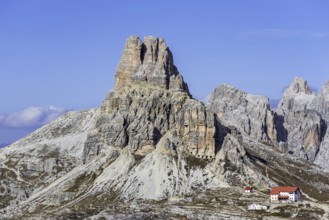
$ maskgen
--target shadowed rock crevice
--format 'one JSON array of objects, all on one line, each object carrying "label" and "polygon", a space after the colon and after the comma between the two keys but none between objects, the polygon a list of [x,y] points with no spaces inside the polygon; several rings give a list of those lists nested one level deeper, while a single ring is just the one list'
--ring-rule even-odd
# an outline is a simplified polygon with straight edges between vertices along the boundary
[{"label": "shadowed rock crevice", "polygon": [[277,138],[278,142],[287,142],[288,136],[288,132],[287,130],[284,126],[284,116],[275,114],[275,125],[277,132]]},{"label": "shadowed rock crevice", "polygon": [[320,141],[323,141],[327,132],[328,126],[327,122],[326,121],[322,119],[320,125],[320,130],[321,132],[320,137]]},{"label": "shadowed rock crevice", "polygon": [[220,151],[224,141],[225,137],[230,133],[231,133],[230,129],[221,124],[219,120],[218,119],[216,114],[214,114],[215,120],[216,133],[215,134],[215,153],[219,152]]}]

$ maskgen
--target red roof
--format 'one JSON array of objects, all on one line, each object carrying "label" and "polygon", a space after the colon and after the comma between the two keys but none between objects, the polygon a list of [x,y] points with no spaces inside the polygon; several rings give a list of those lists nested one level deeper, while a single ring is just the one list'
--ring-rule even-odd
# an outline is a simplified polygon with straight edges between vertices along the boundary
[{"label": "red roof", "polygon": [[245,190],[252,190],[252,188],[250,187],[246,187]]},{"label": "red roof", "polygon": [[284,192],[293,193],[297,191],[298,189],[298,187],[286,186],[282,187],[273,187],[272,186],[271,195],[279,194],[280,192]]}]

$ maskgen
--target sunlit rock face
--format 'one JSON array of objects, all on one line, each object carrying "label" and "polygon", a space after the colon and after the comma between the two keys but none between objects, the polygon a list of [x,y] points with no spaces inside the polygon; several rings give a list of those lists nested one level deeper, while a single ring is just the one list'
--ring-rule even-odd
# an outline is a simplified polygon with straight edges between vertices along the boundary
[{"label": "sunlit rock face", "polygon": [[308,85],[307,81],[301,78],[297,77],[293,80],[293,81],[291,85],[286,89],[284,93],[276,111],[279,115],[285,115],[289,113],[290,111],[303,110],[309,108],[314,99],[315,99],[316,95],[314,92],[312,92]]},{"label": "sunlit rock face", "polygon": [[208,108],[217,115],[218,119],[227,126],[233,126],[237,127],[239,131],[258,140],[270,143],[275,145],[277,142],[277,135],[274,120],[274,115],[270,108],[269,101],[266,97],[248,94],[230,85],[225,84],[216,88],[209,99]]},{"label": "sunlit rock face", "polygon": [[108,94],[101,107],[101,114],[97,122],[97,126],[94,133],[90,135],[84,150],[84,156],[85,162],[103,152],[105,152],[108,146],[123,148],[128,147],[132,153],[144,155],[153,151],[163,135],[170,131],[176,137],[180,139],[178,145],[182,145],[186,147],[189,154],[202,158],[213,158],[215,155],[215,125],[213,113],[208,113],[204,104],[191,98],[187,87],[182,76],[178,73],[177,69],[173,64],[173,57],[168,47],[163,39],[148,36],[144,38],[144,44],[137,36],[132,36],[127,39],[122,57],[117,69],[116,77],[115,90]]},{"label": "sunlit rock face", "polygon": [[183,80],[183,78],[179,73],[173,62],[173,56],[171,52],[163,39],[150,36],[145,37],[143,42],[136,36],[132,36],[127,39],[123,53],[119,65],[118,64],[116,75],[115,90],[119,90],[124,87],[138,84],[143,85],[144,83],[166,89],[182,90],[188,93],[188,89],[186,84]]}]

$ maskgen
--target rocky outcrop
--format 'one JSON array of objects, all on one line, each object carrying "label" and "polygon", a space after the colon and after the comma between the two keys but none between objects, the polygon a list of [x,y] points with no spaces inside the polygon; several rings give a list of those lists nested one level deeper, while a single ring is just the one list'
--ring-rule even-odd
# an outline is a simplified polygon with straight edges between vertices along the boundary
[{"label": "rocky outcrop", "polygon": [[328,130],[329,124],[329,81],[327,81],[322,88],[321,91],[313,101],[312,106],[315,110],[319,112],[326,123],[324,129],[323,127],[323,132],[327,133],[323,136],[323,139],[319,148],[319,151],[315,160],[315,163],[328,170],[329,170],[329,165],[328,161],[329,157],[329,128]]},{"label": "rocky outcrop", "polygon": [[301,111],[293,111],[288,113],[285,117],[284,127],[287,131],[288,136],[287,137],[287,149],[288,153],[296,156],[303,157],[308,160],[314,161],[317,154],[324,134],[323,133],[325,129],[325,123],[322,119],[320,114],[313,110],[305,110]]},{"label": "rocky outcrop", "polygon": [[[211,96],[207,107],[210,111],[215,113],[218,121],[226,126],[235,126],[242,134],[270,144],[276,147],[279,151],[287,153],[291,155],[304,158],[311,161],[322,161],[329,156],[327,152],[328,147],[325,134],[328,126],[328,108],[329,104],[328,100],[329,82],[326,83],[319,94],[312,92],[305,80],[301,78],[295,78],[292,84],[286,90],[275,112],[270,109],[269,102],[266,97],[251,95],[243,92],[231,86],[224,84],[215,89]],[[320,151],[319,158],[316,157]]]},{"label": "rocky outcrop", "polygon": [[307,109],[311,110],[315,110],[320,113],[320,114],[324,120],[329,121],[329,81],[326,82],[319,93],[312,92],[307,83],[306,80],[297,77],[293,81],[291,85],[286,89],[276,111],[280,115],[284,115],[292,111],[301,111]]},{"label": "rocky outcrop", "polygon": [[314,163],[318,164],[318,165],[327,170],[329,170],[329,165],[328,160],[329,162],[329,135],[328,122],[326,125],[326,133],[321,144],[319,148],[319,150],[316,156]]},{"label": "rocky outcrop", "polygon": [[227,126],[235,126],[243,133],[261,141],[268,142],[275,145],[277,142],[277,135],[274,120],[274,115],[270,108],[269,102],[268,98],[261,96],[251,95],[241,91],[236,88],[226,84],[224,84],[215,89],[209,100],[208,107],[210,111],[216,113],[218,120]]},{"label": "rocky outcrop", "polygon": [[[327,127],[327,123],[324,119],[326,112],[325,106],[326,86],[325,86],[320,94],[317,94],[311,91],[304,79],[300,78],[295,78],[291,85],[285,91],[277,109],[278,119],[282,118],[276,121],[277,125],[282,124],[281,130],[278,134],[281,141],[286,142],[287,152],[295,156],[302,157],[312,161],[315,160],[320,149],[320,146],[326,132]],[[326,149],[326,146],[322,147]]]},{"label": "rocky outcrop", "polygon": [[0,209],[9,205],[16,205],[27,199],[33,194],[37,193],[41,190],[69,172],[74,168],[82,164],[82,152],[84,144],[87,138],[87,134],[93,127],[98,110],[93,109],[86,111],[72,112],[68,113],[46,126],[37,130],[37,131],[6,148],[0,149]]},{"label": "rocky outcrop", "polygon": [[311,106],[310,108],[314,109],[319,112],[324,119],[328,122],[329,122],[329,81],[327,81],[322,88],[319,94],[317,94],[316,98],[312,101]]},{"label": "rocky outcrop", "polygon": [[185,145],[188,153],[200,158],[209,159],[215,156],[216,143],[215,134],[215,122],[213,114],[207,111],[205,106],[199,101],[192,99],[182,77],[173,64],[173,58],[171,53],[164,40],[153,37],[144,37],[144,44],[136,36],[128,38],[117,72],[116,77],[115,90],[108,94],[101,107],[101,113],[94,131],[90,134],[85,146],[84,153],[84,160],[85,162],[107,151],[108,146],[120,148],[129,148],[131,152],[145,156],[147,154],[153,151],[161,137],[170,130],[180,139],[179,145]]},{"label": "rocky outcrop", "polygon": [[131,86],[132,84],[136,84],[145,85],[143,84],[158,86],[156,87],[167,89],[182,90],[188,93],[188,88],[182,77],[174,65],[172,54],[165,42],[162,38],[158,38],[151,36],[144,37],[144,43],[136,36],[132,36],[127,39],[124,50],[119,65],[118,64],[116,75],[115,90],[119,90],[127,86]]},{"label": "rocky outcrop", "polygon": [[[259,195],[270,186],[281,184],[301,185],[307,194],[322,201],[328,201],[328,175],[303,159],[287,157],[272,146],[285,148],[290,153],[316,162],[322,166],[329,157],[328,144],[329,133],[325,121],[320,115],[327,112],[326,105],[321,104],[323,100],[328,100],[326,93],[329,86],[325,86],[320,96],[313,94],[302,80],[298,79],[288,90],[277,114],[270,109],[268,99],[261,96],[250,95],[228,85],[219,86],[214,92],[207,107],[201,102],[192,98],[182,77],[173,63],[172,54],[163,40],[153,37],[145,37],[144,42],[134,36],[128,39],[116,74],[115,89],[107,95],[100,108],[87,111],[69,113],[18,142],[0,151],[0,217],[6,219],[75,219],[88,218],[108,213],[122,217],[135,208],[141,218],[152,217],[158,218],[160,212],[156,211],[154,216],[144,214],[151,213],[149,208],[141,210],[139,207],[150,205],[162,210],[166,217],[199,218],[195,213],[212,210],[216,212],[238,213],[259,219],[259,213],[244,212],[244,207],[250,202],[250,198],[242,199],[241,186],[250,185],[259,189]],[[191,215],[182,216],[163,207],[171,207],[174,201],[178,207],[182,207],[181,201],[199,205],[191,207]],[[304,101],[305,96],[314,98]],[[236,186],[234,190],[230,186]],[[225,193],[219,192],[224,189]]]},{"label": "rocky outcrop", "polygon": [[311,104],[315,98],[316,94],[312,92],[307,83],[306,80],[303,79],[299,77],[296,77],[293,81],[291,85],[286,89],[281,100],[280,101],[276,110],[276,112],[280,115],[285,115],[289,113],[291,111],[301,111],[306,109],[310,109]]},{"label": "rocky outcrop", "polygon": [[169,131],[174,131],[175,135],[180,138],[180,145],[186,146],[189,153],[201,158],[213,158],[215,154],[215,127],[213,114],[207,112],[205,107],[201,102],[190,99],[187,93],[181,92],[177,92],[173,93],[169,90],[164,90],[160,88],[149,88],[129,87],[108,95],[101,108],[101,114],[97,121],[97,126],[94,132],[90,134],[84,149],[85,161],[106,151],[109,146],[121,148],[128,147],[133,153],[145,155],[154,150],[157,143],[164,134]]}]

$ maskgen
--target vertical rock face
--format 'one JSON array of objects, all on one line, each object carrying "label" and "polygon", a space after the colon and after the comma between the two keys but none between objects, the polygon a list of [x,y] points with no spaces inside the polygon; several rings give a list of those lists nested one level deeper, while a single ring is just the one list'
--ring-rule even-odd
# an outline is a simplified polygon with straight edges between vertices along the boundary
[{"label": "vertical rock face", "polygon": [[327,81],[322,88],[320,93],[317,95],[316,99],[313,100],[312,107],[318,111],[326,122],[325,126],[323,130],[326,134],[324,136],[320,146],[318,154],[315,160],[315,163],[329,170],[329,162],[328,164],[329,156],[329,128],[328,130],[329,122],[329,81]]},{"label": "vertical rock face", "polygon": [[207,159],[213,158],[215,155],[216,142],[215,137],[215,121],[212,113],[207,112],[206,107],[200,102],[191,98],[190,94],[186,85],[173,63],[173,58],[169,49],[163,39],[152,37],[144,37],[144,44],[137,36],[133,36],[127,39],[127,40],[121,60],[117,69],[115,89],[114,92],[109,93],[101,107],[101,113],[94,132],[90,133],[84,149],[84,161],[86,162],[97,156],[106,152],[109,147],[124,148],[128,148],[132,153],[144,156],[152,152],[163,135],[170,131],[175,136],[179,137],[179,145],[186,146],[187,152],[196,157]]},{"label": "vertical rock face", "polygon": [[285,117],[285,121],[284,126],[288,132],[287,140],[288,146],[288,153],[313,161],[318,153],[319,149],[323,136],[324,129],[325,127],[325,123],[322,119],[320,114],[313,110],[305,110],[301,111],[292,111],[288,113]]},{"label": "vertical rock face", "polygon": [[144,37],[144,44],[137,36],[132,36],[127,39],[122,57],[117,68],[115,90],[119,90],[126,86],[130,86],[133,84],[143,84],[153,85],[162,88],[167,89],[182,90],[188,93],[188,88],[182,77],[179,73],[173,62],[173,57],[171,52],[163,39],[150,36]]},{"label": "vertical rock face", "polygon": [[111,146],[121,148],[127,147],[133,152],[137,153],[146,152],[145,149],[154,150],[156,145],[162,136],[169,131],[171,131],[180,138],[181,142],[180,144],[186,146],[189,153],[201,158],[210,158],[214,157],[215,151],[215,124],[213,114],[206,111],[206,107],[200,102],[196,100],[190,99],[188,94],[184,92],[177,92],[173,93],[169,90],[164,90],[160,88],[149,88],[132,87],[125,88],[117,92],[110,93],[104,102],[101,108],[101,114],[97,123],[96,134],[90,134],[90,142],[88,141],[85,148],[86,157],[93,157],[103,151],[106,151],[106,146]]},{"label": "vertical rock face", "polygon": [[268,99],[265,97],[247,94],[231,86],[224,84],[214,90],[209,101],[208,107],[212,112],[216,113],[219,120],[226,125],[236,126],[241,132],[259,140],[275,144],[277,141],[276,129],[274,123],[274,115],[270,108]]},{"label": "vertical rock face", "polygon": [[179,123],[175,125],[179,137],[181,137],[184,144],[187,148],[187,152],[199,158],[207,159],[211,159],[215,156],[216,144],[216,132],[215,121],[213,113],[207,111],[205,106],[200,102],[195,100],[189,99],[183,106],[182,110],[179,115],[178,119]]},{"label": "vertical rock face", "polygon": [[326,133],[321,144],[319,148],[318,154],[317,154],[314,162],[324,168],[328,170],[329,170],[329,162],[328,164],[329,158],[329,134],[328,123],[327,121],[326,128]]},{"label": "vertical rock face", "polygon": [[322,88],[321,91],[316,97],[311,104],[311,106],[310,108],[317,110],[328,123],[329,121],[329,81],[327,81]]},{"label": "vertical rock face", "polygon": [[142,52],[143,44],[139,38],[135,36],[131,36],[133,37],[128,38],[125,45],[124,51],[121,58],[120,62],[117,68],[116,76],[115,89],[119,89],[123,87],[132,83],[132,78],[133,74],[137,71],[138,67],[142,64]]},{"label": "vertical rock face", "polygon": [[[276,111],[281,120],[276,121],[276,123],[281,123],[282,125],[279,139],[286,142],[288,153],[314,161],[316,158],[319,151],[323,151],[324,150],[319,148],[326,132],[327,122],[322,118],[326,116],[326,103],[325,98],[327,95],[326,91],[327,85],[324,86],[320,94],[316,94],[310,90],[305,80],[301,78],[295,78],[291,85],[287,88],[279,105]],[[326,148],[325,146],[320,148]]]}]

